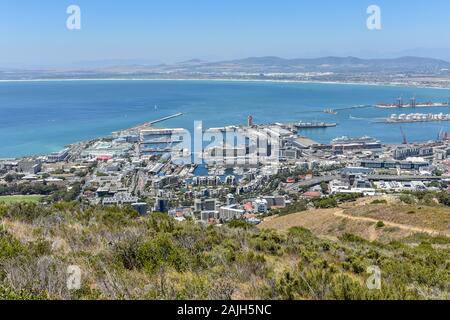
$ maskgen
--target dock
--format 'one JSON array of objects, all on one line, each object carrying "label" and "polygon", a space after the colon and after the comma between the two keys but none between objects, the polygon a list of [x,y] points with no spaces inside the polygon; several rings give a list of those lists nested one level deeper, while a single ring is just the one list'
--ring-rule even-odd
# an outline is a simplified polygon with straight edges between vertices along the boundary
[{"label": "dock", "polygon": [[178,117],[183,115],[183,113],[176,113],[176,114],[165,117],[155,120],[142,124],[145,125],[150,126],[152,125],[161,122],[174,118]]},{"label": "dock", "polygon": [[171,115],[144,123],[133,127],[113,132],[113,136],[119,134],[119,133],[130,132],[135,132],[140,130],[146,128],[153,126],[155,124],[162,122],[184,115],[183,113],[177,113],[172,115]]}]

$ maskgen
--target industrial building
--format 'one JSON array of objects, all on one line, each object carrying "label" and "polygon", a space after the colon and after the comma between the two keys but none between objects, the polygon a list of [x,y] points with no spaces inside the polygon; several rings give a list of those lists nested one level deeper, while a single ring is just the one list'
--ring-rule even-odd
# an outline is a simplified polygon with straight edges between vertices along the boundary
[{"label": "industrial building", "polygon": [[360,166],[363,167],[377,169],[397,169],[397,168],[405,170],[418,170],[425,167],[429,167],[429,163],[426,161],[415,161],[383,160],[361,160]]},{"label": "industrial building", "polygon": [[405,160],[406,158],[413,157],[425,157],[432,156],[433,154],[433,149],[432,147],[410,146],[401,146],[399,147],[398,147],[393,151],[393,155],[394,159],[399,160]]}]

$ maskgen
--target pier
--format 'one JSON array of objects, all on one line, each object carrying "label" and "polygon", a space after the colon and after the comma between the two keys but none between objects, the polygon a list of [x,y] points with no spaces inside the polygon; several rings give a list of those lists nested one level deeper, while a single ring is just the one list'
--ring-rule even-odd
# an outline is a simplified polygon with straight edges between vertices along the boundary
[{"label": "pier", "polygon": [[140,130],[146,128],[150,127],[157,123],[163,122],[168,120],[171,119],[182,116],[184,114],[182,113],[177,113],[172,115],[161,118],[147,122],[144,123],[131,128],[129,128],[113,132],[113,136],[118,133],[131,132],[135,132]]},{"label": "pier", "polygon": [[176,114],[165,117],[155,120],[145,123],[141,126],[152,126],[154,124],[168,120],[174,118],[178,117],[183,115],[183,113],[176,113]]}]

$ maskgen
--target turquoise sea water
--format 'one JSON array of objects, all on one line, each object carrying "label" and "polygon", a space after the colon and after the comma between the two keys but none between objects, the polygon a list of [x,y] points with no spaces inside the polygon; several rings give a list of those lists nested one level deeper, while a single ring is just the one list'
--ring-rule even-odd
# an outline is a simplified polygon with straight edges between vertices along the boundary
[{"label": "turquoise sea water", "polygon": [[[256,82],[210,81],[102,81],[89,81],[0,82],[0,157],[12,157],[35,154],[44,154],[61,149],[66,144],[110,134],[113,131],[180,112],[185,114],[157,125],[161,127],[180,127],[192,130],[194,120],[203,120],[203,128],[246,123],[247,115],[253,115],[255,123],[307,121],[326,121],[340,123],[336,128],[305,130],[302,134],[324,143],[341,135],[355,136],[370,135],[386,143],[400,143],[402,139],[399,125],[377,124],[372,123],[374,118],[386,117],[392,113],[450,113],[450,107],[389,110],[370,108],[340,111],[337,115],[325,114],[320,111],[326,108],[343,108],[361,105],[372,105],[378,102],[392,102],[401,95],[407,100],[415,95],[418,101],[447,101],[450,96],[450,90],[358,85]],[[450,122],[402,124],[409,141],[422,141],[436,138],[440,130],[450,130]]]}]

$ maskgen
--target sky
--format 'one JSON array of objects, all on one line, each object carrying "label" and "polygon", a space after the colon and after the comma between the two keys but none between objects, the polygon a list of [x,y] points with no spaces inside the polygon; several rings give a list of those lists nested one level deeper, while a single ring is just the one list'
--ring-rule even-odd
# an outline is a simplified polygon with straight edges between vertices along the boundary
[{"label": "sky", "polygon": [[[0,67],[11,67],[63,65],[93,61],[117,60],[144,61],[148,63],[170,63],[192,59],[214,61],[257,56],[278,56],[288,58],[313,57],[333,55],[340,56],[356,56],[364,58],[390,57],[406,55],[428,56],[450,60],[450,0],[413,1],[397,0],[342,0],[130,0],[126,1],[112,0],[0,0]],[[69,16],[66,12],[68,5],[78,5],[81,10],[81,30],[68,30],[65,22]],[[366,25],[368,15],[366,11],[369,5],[378,5],[381,10],[381,30],[369,30]]]}]

